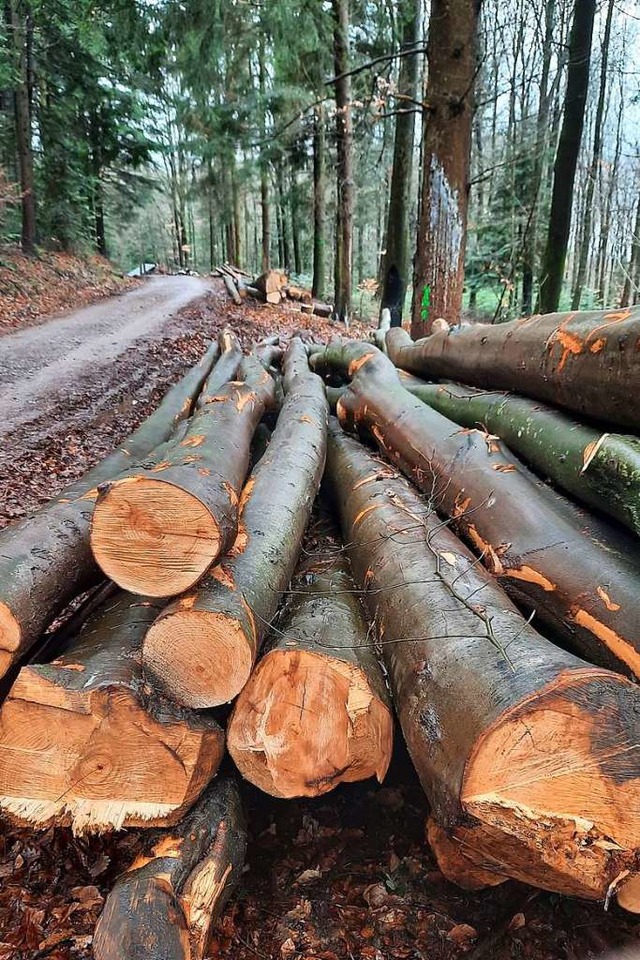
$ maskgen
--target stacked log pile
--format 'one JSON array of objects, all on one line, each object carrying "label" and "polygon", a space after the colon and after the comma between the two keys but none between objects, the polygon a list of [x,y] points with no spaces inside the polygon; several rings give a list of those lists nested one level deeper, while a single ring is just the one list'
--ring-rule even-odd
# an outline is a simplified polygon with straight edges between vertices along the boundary
[{"label": "stacked log pile", "polygon": [[[548,380],[584,362],[590,382],[574,403],[601,421],[580,423],[540,401],[483,391],[469,385],[424,382],[444,372],[429,365],[435,346],[407,341],[401,330],[385,330],[388,356],[372,344],[338,339],[327,346],[262,342],[245,356],[229,331],[127,445],[60,499],[9,533],[0,607],[0,634],[8,663],[16,663],[70,599],[103,573],[112,583],[90,600],[47,646],[48,661],[24,663],[0,712],[0,810],[35,827],[68,822],[78,834],[140,825],[154,829],[107,901],[95,941],[96,957],[204,957],[210,928],[242,870],[245,840],[237,782],[215,780],[226,734],[212,709],[231,702],[225,744],[242,777],[275,797],[319,796],[342,782],[384,777],[392,755],[394,710],[431,809],[425,832],[445,875],[466,888],[482,888],[513,878],[549,890],[640,911],[640,552],[638,548],[638,438],[608,433],[625,422],[612,398],[640,353],[624,355],[633,317],[589,316],[576,320],[539,318],[503,332],[503,374],[518,335],[565,345],[538,394],[549,398]],[[529,467],[580,499],[575,503],[537,477]],[[44,537],[46,563],[37,563],[36,538]],[[593,362],[605,365],[600,395]],[[536,379],[530,370],[525,383],[533,396]],[[401,376],[394,359],[412,371]]]},{"label": "stacked log pile", "polygon": [[215,271],[223,281],[226,291],[236,305],[241,305],[244,299],[248,296],[267,304],[276,305],[286,301],[297,303],[301,312],[326,318],[332,315],[334,309],[331,305],[314,299],[310,290],[290,282],[286,271],[272,269],[252,279],[249,275],[229,264],[224,264]]}]

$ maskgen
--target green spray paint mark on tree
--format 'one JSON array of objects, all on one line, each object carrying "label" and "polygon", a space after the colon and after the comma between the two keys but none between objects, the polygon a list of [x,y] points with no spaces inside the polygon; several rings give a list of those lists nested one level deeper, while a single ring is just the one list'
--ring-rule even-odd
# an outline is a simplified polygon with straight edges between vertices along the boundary
[{"label": "green spray paint mark on tree", "polygon": [[430,304],[431,289],[429,284],[425,284],[422,295],[421,306],[421,319],[424,323],[428,320]]}]

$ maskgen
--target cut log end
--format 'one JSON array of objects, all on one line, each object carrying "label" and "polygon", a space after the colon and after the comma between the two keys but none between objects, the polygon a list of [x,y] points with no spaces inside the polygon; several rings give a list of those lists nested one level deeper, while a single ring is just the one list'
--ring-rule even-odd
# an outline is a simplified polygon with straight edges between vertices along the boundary
[{"label": "cut log end", "polygon": [[618,904],[623,908],[631,913],[640,914],[640,874],[636,874],[629,875],[622,879],[615,889],[615,894]]},{"label": "cut log end", "polygon": [[[217,769],[223,752],[222,731],[150,716],[131,692],[106,686],[88,693],[51,682],[41,671],[49,668],[27,667],[22,670],[0,715],[0,807],[10,816],[38,827],[51,823],[71,825],[77,834],[120,829],[124,826],[143,826],[176,823]],[[61,669],[74,671],[73,663]]]},{"label": "cut log end", "polygon": [[[441,872],[449,881],[466,890],[479,890],[504,883],[509,878],[486,869],[481,863],[475,861],[465,854],[464,844],[458,839],[452,836],[440,826],[433,817],[429,817],[426,826],[426,831],[429,844]],[[468,851],[472,857],[474,852]]]},{"label": "cut log end", "polygon": [[[176,609],[158,619],[149,630],[145,639],[143,653],[145,667],[162,680],[163,684],[180,703],[198,709],[204,709],[227,703],[235,697],[248,680],[253,664],[252,644],[240,622],[229,615],[219,612],[207,612],[190,609],[190,598],[184,598],[185,609]],[[176,646],[180,648],[180,657],[175,656]]]},{"label": "cut log end", "polygon": [[[138,594],[156,597],[170,596],[183,592],[195,584],[217,557],[223,543],[218,523],[200,500],[192,494],[168,482],[144,477],[134,477],[115,483],[98,501],[93,515],[91,540],[94,556],[105,574],[125,589]],[[122,549],[123,542],[127,544],[126,551]]]},{"label": "cut log end", "polygon": [[342,782],[354,782],[374,776],[381,782],[385,776],[391,757],[393,729],[390,710],[374,693],[363,671],[352,663],[299,649],[290,651],[274,650],[263,658],[238,700],[228,729],[228,747],[235,762],[244,777],[272,796],[284,798],[322,795]]},{"label": "cut log end", "polygon": [[22,632],[18,621],[8,606],[4,603],[0,602],[0,678],[4,675],[14,661],[14,652],[19,649],[22,639]]}]

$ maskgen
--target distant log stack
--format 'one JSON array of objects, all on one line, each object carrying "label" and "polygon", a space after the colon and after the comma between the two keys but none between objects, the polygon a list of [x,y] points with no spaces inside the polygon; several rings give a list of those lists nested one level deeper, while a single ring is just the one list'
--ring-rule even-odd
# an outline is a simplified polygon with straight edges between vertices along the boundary
[{"label": "distant log stack", "polygon": [[50,664],[24,666],[0,712],[0,809],[29,824],[70,823],[78,833],[118,829],[124,826],[160,826],[178,822],[217,771],[224,747],[223,732],[213,718],[196,715],[174,705],[142,676],[141,651],[144,634],[161,609],[161,604],[122,593],[110,601],[89,620],[76,643],[62,657]]},{"label": "distant log stack", "polygon": [[458,381],[485,388],[510,390],[566,408],[582,415],[623,427],[637,428],[640,423],[640,392],[629,387],[640,383],[640,307],[616,310],[548,314],[494,325],[478,324],[432,335],[414,343],[398,328],[389,331],[386,338],[389,355],[395,364],[419,376]]},{"label": "distant log stack", "polygon": [[374,775],[382,782],[391,758],[393,723],[384,681],[340,543],[326,523],[313,529],[317,539],[311,556],[301,562],[289,601],[264,655],[238,698],[227,730],[228,749],[243,776],[269,794],[279,797],[318,796],[334,788],[338,783],[357,781]]},{"label": "distant log stack", "polygon": [[396,705],[409,750],[438,822],[455,838],[461,830],[467,844],[490,864],[484,869],[549,889],[598,901],[617,895],[628,909],[640,910],[640,783],[637,754],[640,735],[640,693],[636,685],[614,673],[589,666],[540,637],[519,614],[496,583],[403,479],[335,425],[330,430],[328,469],[357,580],[365,589],[370,613],[377,625]]}]

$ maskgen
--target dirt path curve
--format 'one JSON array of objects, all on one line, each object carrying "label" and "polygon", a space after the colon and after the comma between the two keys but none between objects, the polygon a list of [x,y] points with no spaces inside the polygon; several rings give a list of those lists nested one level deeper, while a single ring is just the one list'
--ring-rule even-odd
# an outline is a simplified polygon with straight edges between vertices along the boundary
[{"label": "dirt path curve", "polygon": [[211,283],[203,279],[187,276],[151,277],[133,291],[57,317],[42,325],[0,338],[0,437],[42,416],[43,407],[52,407],[57,399],[73,395],[80,379],[88,375],[97,376],[137,341],[156,336],[175,312],[211,289]]}]

